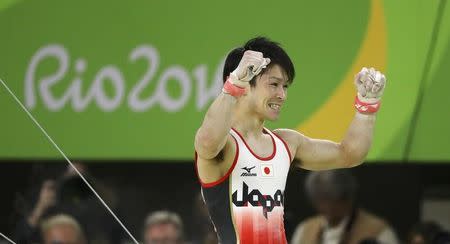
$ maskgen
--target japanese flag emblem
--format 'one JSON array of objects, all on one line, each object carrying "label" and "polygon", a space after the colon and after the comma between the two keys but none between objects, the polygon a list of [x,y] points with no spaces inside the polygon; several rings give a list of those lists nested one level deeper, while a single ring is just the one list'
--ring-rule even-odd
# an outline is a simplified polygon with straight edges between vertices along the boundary
[{"label": "japanese flag emblem", "polygon": [[273,177],[274,175],[273,165],[271,164],[265,164],[261,165],[261,175],[264,177]]}]

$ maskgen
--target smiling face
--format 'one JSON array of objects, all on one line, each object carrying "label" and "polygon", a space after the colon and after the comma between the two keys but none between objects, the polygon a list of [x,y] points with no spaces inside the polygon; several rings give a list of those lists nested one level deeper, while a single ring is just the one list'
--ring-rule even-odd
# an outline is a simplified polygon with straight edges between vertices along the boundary
[{"label": "smiling face", "polygon": [[282,107],[287,97],[287,92],[288,84],[286,74],[279,65],[273,65],[261,75],[256,77],[256,85],[251,87],[250,88],[245,98],[245,104],[250,110],[255,112],[260,119],[274,121],[278,119]]}]

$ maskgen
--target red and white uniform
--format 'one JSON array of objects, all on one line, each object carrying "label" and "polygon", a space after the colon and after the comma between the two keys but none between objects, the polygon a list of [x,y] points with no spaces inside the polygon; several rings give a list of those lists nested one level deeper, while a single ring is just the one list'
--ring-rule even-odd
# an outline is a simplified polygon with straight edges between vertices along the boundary
[{"label": "red and white uniform", "polygon": [[272,140],[272,151],[268,157],[260,157],[249,147],[242,136],[233,128],[230,132],[236,143],[236,154],[232,166],[225,176],[215,182],[209,183],[202,183],[202,193],[218,235],[220,243],[240,243],[244,244],[257,243],[287,243],[285,235],[283,216],[284,212],[284,191],[291,160],[291,156],[285,142],[271,131],[264,129],[264,133],[268,134]]}]

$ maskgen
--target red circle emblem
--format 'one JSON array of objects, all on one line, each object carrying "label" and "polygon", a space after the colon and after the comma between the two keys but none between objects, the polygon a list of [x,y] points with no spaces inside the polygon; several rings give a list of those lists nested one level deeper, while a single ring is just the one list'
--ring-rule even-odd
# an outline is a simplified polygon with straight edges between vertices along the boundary
[{"label": "red circle emblem", "polygon": [[269,167],[265,167],[264,170],[265,175],[266,174],[270,174],[270,168]]}]

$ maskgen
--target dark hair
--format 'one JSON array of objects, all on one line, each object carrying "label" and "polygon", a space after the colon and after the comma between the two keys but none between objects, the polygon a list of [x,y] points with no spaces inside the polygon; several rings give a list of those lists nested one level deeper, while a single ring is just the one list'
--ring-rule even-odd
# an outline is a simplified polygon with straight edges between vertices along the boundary
[{"label": "dark hair", "polygon": [[376,239],[372,238],[368,238],[368,239],[361,240],[358,244],[381,244],[381,242],[380,242]]},{"label": "dark hair", "polygon": [[[224,67],[223,72],[223,82],[225,82],[230,73],[235,69],[236,69],[239,63],[242,58],[245,51],[250,50],[255,51],[262,52],[265,58],[270,58],[271,61],[267,68],[262,70],[260,74],[262,74],[271,67],[276,64],[280,66],[286,74],[288,83],[292,83],[295,76],[295,70],[292,62],[290,58],[285,51],[281,48],[280,44],[272,41],[265,37],[257,37],[250,40],[242,47],[238,47],[232,50],[227,56]],[[250,83],[253,87],[255,84],[255,79],[251,79]]]},{"label": "dark hair", "polygon": [[347,169],[335,169],[337,170],[318,171],[312,172],[307,176],[305,184],[306,191],[310,200],[324,199],[331,200],[344,200],[354,202],[356,197],[357,185],[356,179],[353,176]]},{"label": "dark hair", "polygon": [[426,244],[446,244],[450,243],[450,233],[449,233],[442,228],[439,224],[433,221],[423,221],[425,222],[420,222],[413,226],[412,230],[410,232],[408,238],[408,242],[409,240],[410,242],[414,235],[421,235],[424,240]]}]

